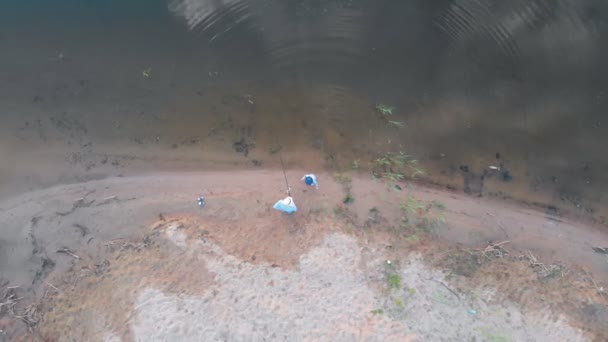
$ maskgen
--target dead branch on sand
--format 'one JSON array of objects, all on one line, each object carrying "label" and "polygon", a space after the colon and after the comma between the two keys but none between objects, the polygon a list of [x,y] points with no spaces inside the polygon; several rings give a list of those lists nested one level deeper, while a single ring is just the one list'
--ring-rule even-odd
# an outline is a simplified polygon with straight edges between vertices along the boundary
[{"label": "dead branch on sand", "polygon": [[133,249],[134,250],[139,251],[148,246],[145,242],[137,242],[131,241],[124,239],[116,239],[107,242],[103,245],[110,248],[119,247],[119,250],[122,251],[129,249]]},{"label": "dead branch on sand", "polygon": [[37,307],[37,304],[31,304],[27,307],[26,307],[22,314],[12,316],[15,318],[23,321],[27,326],[31,334],[32,332],[33,335],[33,330],[38,323],[39,321],[39,315]]},{"label": "dead branch on sand", "polygon": [[565,267],[561,265],[557,264],[552,264],[547,266],[543,263],[539,262],[535,256],[529,251],[524,257],[528,260],[530,265],[534,270],[540,277],[545,278],[553,276],[560,274],[562,278],[565,274],[564,273]]},{"label": "dead branch on sand", "polygon": [[496,244],[489,243],[489,244],[482,252],[485,257],[489,259],[492,256],[496,258],[502,258],[509,255],[509,253],[501,246],[509,242],[511,242],[507,240]]},{"label": "dead branch on sand", "polygon": [[80,258],[79,256],[75,254],[67,248],[62,248],[62,249],[55,251],[58,253],[64,253],[69,255],[77,259],[81,259]]},{"label": "dead branch on sand", "polygon": [[600,296],[606,296],[606,293],[603,287],[599,287],[595,281],[591,276],[587,270],[584,270],[585,273],[590,281],[597,291]]},{"label": "dead branch on sand", "polygon": [[55,286],[50,283],[46,282],[46,284],[48,287],[45,292],[43,296],[42,295],[42,299],[46,299],[51,291],[51,289],[52,289],[56,291],[56,293],[61,294],[62,292]]},{"label": "dead branch on sand", "polygon": [[441,281],[435,279],[429,278],[426,279],[429,280],[437,282],[445,288],[455,296],[456,296],[457,299],[460,300],[460,295],[459,297],[458,293],[451,289],[448,285]]},{"label": "dead branch on sand", "polygon": [[17,297],[15,290],[20,286],[15,286],[11,287],[6,287],[3,294],[0,305],[0,315],[6,312],[11,318],[20,320],[24,322],[27,326],[30,333],[33,333],[33,330],[38,323],[38,317],[37,304],[31,304],[25,308],[25,310],[21,313],[17,313],[15,308],[18,301],[19,301],[25,297]]},{"label": "dead branch on sand", "polygon": [[14,290],[20,287],[18,285],[13,287],[6,287],[3,294],[0,304],[0,315],[6,311],[10,316],[15,316],[15,306],[19,300],[23,299],[25,297],[17,297]]},{"label": "dead branch on sand", "polygon": [[116,196],[110,196],[105,198],[104,198],[95,206],[101,206],[109,203],[115,201],[119,201],[118,197]]}]

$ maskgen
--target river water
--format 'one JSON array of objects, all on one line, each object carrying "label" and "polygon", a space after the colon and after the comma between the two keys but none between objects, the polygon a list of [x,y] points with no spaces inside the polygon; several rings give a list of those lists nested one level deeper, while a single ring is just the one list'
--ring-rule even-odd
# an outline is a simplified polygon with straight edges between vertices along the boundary
[{"label": "river water", "polygon": [[134,173],[184,169],[228,169],[280,167],[279,155],[289,166],[320,170],[369,172],[375,160],[388,152],[412,154],[426,171],[423,180],[479,196],[503,197],[541,205],[554,214],[563,210],[603,221],[608,215],[608,118],[607,29],[608,2],[597,0],[436,0],[358,0],[328,1],[232,0],[30,1],[3,1],[0,5],[0,195],[6,196],[55,184]]}]

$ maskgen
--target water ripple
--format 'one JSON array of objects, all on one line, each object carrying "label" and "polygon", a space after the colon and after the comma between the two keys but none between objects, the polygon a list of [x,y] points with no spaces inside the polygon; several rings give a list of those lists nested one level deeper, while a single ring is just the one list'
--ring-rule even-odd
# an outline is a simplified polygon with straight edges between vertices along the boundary
[{"label": "water ripple", "polygon": [[289,66],[311,63],[354,66],[368,64],[370,60],[388,65],[403,64],[403,61],[414,61],[413,56],[431,56],[460,54],[471,63],[467,66],[487,71],[486,67],[495,70],[533,69],[558,50],[567,54],[566,60],[582,65],[580,58],[594,54],[597,35],[593,20],[589,19],[592,7],[589,2],[574,2],[570,0],[451,0],[431,5],[421,0],[414,0],[406,4],[383,0],[201,0],[168,0],[170,11],[183,19],[190,30],[200,33],[210,42],[232,41],[247,47],[254,47],[276,66]]},{"label": "water ripple", "polygon": [[344,4],[328,2],[310,5],[305,2],[299,2],[222,0],[172,0],[168,8],[175,14],[184,19],[190,30],[204,32],[211,42],[220,39],[227,33],[239,25],[246,22],[247,28],[254,30],[256,38],[275,63],[279,66],[307,63],[342,63],[359,62],[369,51],[366,40],[368,28],[362,10],[353,6],[348,2]]}]

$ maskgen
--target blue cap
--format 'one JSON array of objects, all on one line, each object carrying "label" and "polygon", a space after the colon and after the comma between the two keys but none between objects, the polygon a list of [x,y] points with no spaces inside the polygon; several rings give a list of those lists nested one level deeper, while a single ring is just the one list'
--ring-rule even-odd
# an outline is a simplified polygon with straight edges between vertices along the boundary
[{"label": "blue cap", "polygon": [[312,177],[308,176],[306,176],[305,179],[305,184],[308,185],[313,185],[314,183],[314,179]]}]

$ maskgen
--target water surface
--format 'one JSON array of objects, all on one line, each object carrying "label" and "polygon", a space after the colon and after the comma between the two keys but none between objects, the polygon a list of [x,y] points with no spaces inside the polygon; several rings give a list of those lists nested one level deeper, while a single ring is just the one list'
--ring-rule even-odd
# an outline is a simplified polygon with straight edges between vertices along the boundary
[{"label": "water surface", "polygon": [[[318,170],[346,171],[357,160],[360,172],[368,172],[368,163],[388,152],[406,152],[416,157],[427,171],[424,179],[476,195],[509,197],[546,206],[553,212],[564,209],[599,219],[606,214],[608,124],[606,117],[608,82],[605,65],[607,4],[602,1],[531,0],[503,1],[484,0],[406,1],[280,1],[276,0],[64,1],[4,1],[0,6],[0,118],[2,162],[0,168],[3,196],[54,184],[153,170],[278,167],[278,153],[292,166]],[[378,103],[396,108],[390,118],[375,110]]]}]

